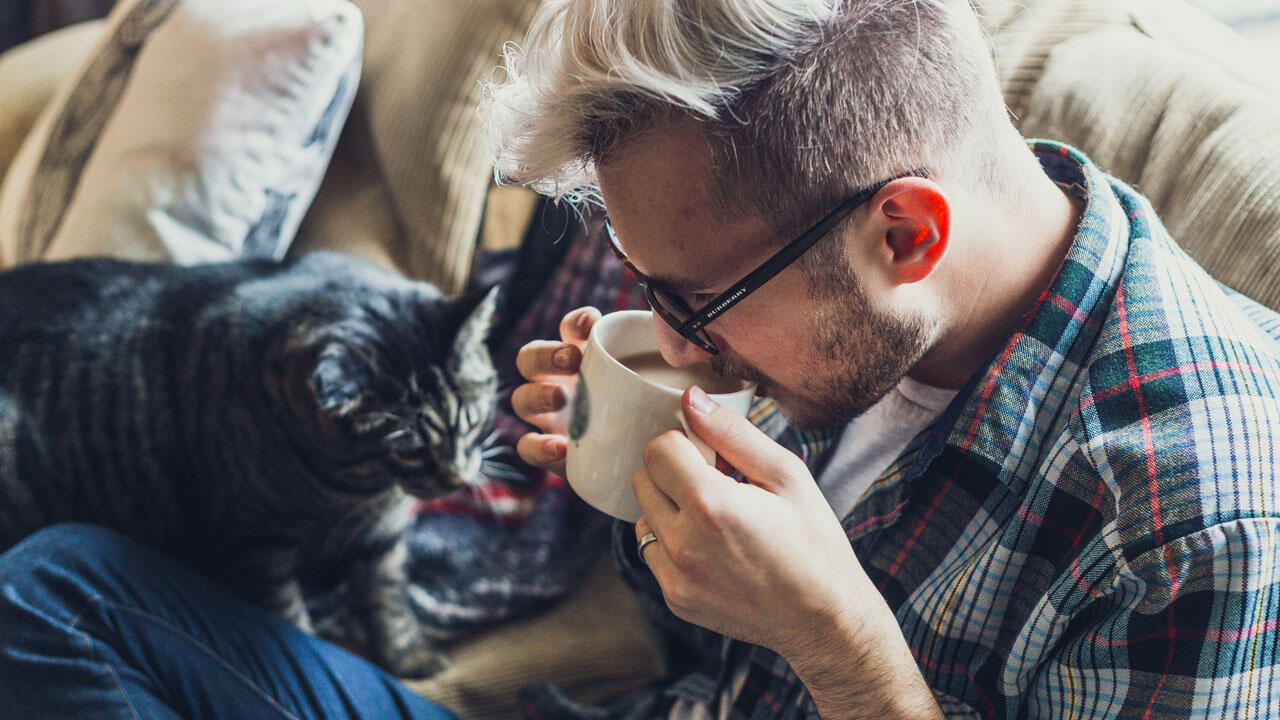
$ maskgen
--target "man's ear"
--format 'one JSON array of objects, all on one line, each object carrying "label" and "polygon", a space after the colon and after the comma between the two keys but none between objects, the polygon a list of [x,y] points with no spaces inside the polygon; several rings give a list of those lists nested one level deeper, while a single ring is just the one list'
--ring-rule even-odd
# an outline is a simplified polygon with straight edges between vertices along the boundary
[{"label": "man's ear", "polygon": [[871,202],[871,209],[881,212],[885,225],[883,254],[889,265],[890,278],[896,285],[920,282],[931,275],[944,256],[949,245],[951,218],[951,202],[938,184],[925,178],[908,177],[893,181],[878,192]]}]

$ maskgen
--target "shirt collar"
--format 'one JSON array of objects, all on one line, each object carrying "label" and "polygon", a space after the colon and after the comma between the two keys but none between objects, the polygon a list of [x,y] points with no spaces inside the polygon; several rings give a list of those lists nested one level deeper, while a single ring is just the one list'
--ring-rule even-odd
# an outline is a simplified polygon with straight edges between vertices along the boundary
[{"label": "shirt collar", "polygon": [[906,476],[917,477],[946,446],[987,462],[1003,482],[1015,483],[1044,445],[1040,442],[1067,418],[1050,418],[1062,404],[1050,398],[1061,391],[1094,345],[1123,274],[1130,238],[1128,216],[1114,193],[1109,178],[1080,151],[1058,143],[1032,140],[1029,145],[1049,177],[1084,198],[1085,206],[1075,239],[1050,287],[1042,293],[1031,315],[983,370],[976,374],[936,424]]},{"label": "shirt collar", "polygon": [[1058,143],[1032,140],[1029,145],[1049,177],[1086,202],[1077,234],[1054,280],[1038,300],[1031,314],[982,370],[973,376],[931,428],[907,446],[901,462],[893,464],[874,484],[842,524],[851,538],[859,538],[894,523],[907,499],[910,486],[946,448],[951,448],[987,465],[1000,480],[1016,492],[1036,465],[1041,452],[1053,445],[1045,439],[1068,420],[1067,413],[1059,413],[1063,395],[1070,392],[1075,367],[1082,364],[1095,343],[1123,273],[1129,246],[1128,216],[1113,192],[1110,179],[1080,151]]}]

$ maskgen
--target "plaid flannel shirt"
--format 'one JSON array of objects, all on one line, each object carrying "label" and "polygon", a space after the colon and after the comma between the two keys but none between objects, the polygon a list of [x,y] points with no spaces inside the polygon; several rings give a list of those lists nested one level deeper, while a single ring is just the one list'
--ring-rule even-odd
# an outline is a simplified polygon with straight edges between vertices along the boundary
[{"label": "plaid flannel shirt", "polygon": [[[1062,267],[1029,319],[945,411],[873,485],[843,523],[855,553],[890,606],[934,695],[949,717],[1116,718],[1280,718],[1280,495],[1276,475],[1280,454],[1280,316],[1215,282],[1175,244],[1145,199],[1069,147],[1037,140],[1031,145],[1049,175],[1087,200],[1081,226]],[[633,528],[619,524],[614,534],[614,552],[658,623],[690,640],[707,658],[705,669],[616,705],[610,715],[660,717],[676,695],[714,702],[734,663],[749,663],[747,679],[728,716],[739,719],[817,717],[812,699],[785,662],[770,651],[713,635],[671,617],[651,576],[635,556]],[[817,468],[838,433],[798,436],[767,410],[760,422]]]}]

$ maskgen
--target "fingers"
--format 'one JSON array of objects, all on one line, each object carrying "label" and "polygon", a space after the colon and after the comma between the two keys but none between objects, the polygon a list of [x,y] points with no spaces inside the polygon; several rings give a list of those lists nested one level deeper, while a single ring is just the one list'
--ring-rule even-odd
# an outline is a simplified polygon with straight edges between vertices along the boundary
[{"label": "fingers", "polygon": [[563,383],[553,382],[531,382],[519,386],[511,393],[511,406],[519,418],[549,432],[556,419],[551,417],[563,409],[568,403],[569,394]]},{"label": "fingers", "polygon": [[[672,507],[687,508],[707,505],[717,491],[723,492],[736,483],[709,465],[692,441],[681,431],[673,430],[660,435],[645,446],[643,455],[645,479],[671,503]],[[636,493],[639,502],[641,490],[637,486]],[[642,501],[641,508],[646,509]]]},{"label": "fingers", "polygon": [[522,347],[517,355],[517,369],[529,382],[518,386],[512,393],[511,399],[512,409],[518,417],[545,432],[563,434],[567,429],[567,419],[561,411],[568,403],[581,359],[581,350],[573,345],[548,341],[533,341]]},{"label": "fingers", "polygon": [[702,389],[695,386],[686,390],[683,399],[685,417],[694,433],[755,485],[778,494],[793,486],[796,481],[812,481],[808,469],[799,458],[775,442],[744,417],[716,404]]},{"label": "fingers", "polygon": [[591,328],[601,316],[600,311],[592,307],[584,307],[569,312],[562,319],[560,325],[561,342],[538,340],[529,342],[518,351],[516,362],[518,371],[529,381],[552,376],[572,375],[578,371],[584,347]]},{"label": "fingers", "polygon": [[580,346],[585,344],[592,326],[601,316],[600,311],[593,307],[582,307],[569,312],[562,319],[560,325],[560,335],[564,342]]},{"label": "fingers", "polygon": [[553,472],[564,474],[567,441],[564,435],[566,419],[561,412],[569,402],[571,387],[581,362],[583,349],[591,328],[601,315],[595,308],[578,308],[565,315],[560,324],[561,341],[537,340],[527,343],[518,351],[516,360],[517,370],[528,382],[516,388],[511,395],[512,408],[518,417],[543,431],[524,435],[517,441],[516,452],[526,463]]},{"label": "fingers", "polygon": [[521,347],[516,358],[517,369],[523,377],[529,380],[536,380],[550,377],[571,375],[577,372],[582,358],[582,350],[574,344],[543,340],[534,340]]},{"label": "fingers", "polygon": [[677,505],[654,481],[647,469],[642,467],[632,478],[633,493],[648,525],[650,519],[659,526],[663,524],[678,511]]},{"label": "fingers", "polygon": [[567,439],[562,435],[555,435],[535,433],[527,433],[518,440],[516,448],[518,455],[526,462],[536,467],[552,472],[563,475],[565,470],[565,457],[567,450]]}]

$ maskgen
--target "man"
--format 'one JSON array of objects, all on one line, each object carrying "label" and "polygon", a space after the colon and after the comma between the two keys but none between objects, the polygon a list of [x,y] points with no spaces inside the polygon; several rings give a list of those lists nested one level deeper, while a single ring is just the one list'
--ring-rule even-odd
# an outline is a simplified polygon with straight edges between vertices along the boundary
[{"label": "man", "polygon": [[[735,717],[1207,717],[1280,715],[1274,628],[1280,619],[1274,437],[1280,418],[1280,345],[1261,329],[1279,327],[1270,312],[1220,287],[1175,246],[1144,199],[1067,146],[1022,140],[1007,118],[986,43],[967,4],[950,0],[663,2],[560,0],[543,9],[523,50],[508,57],[506,82],[492,87],[488,108],[499,174],[556,194],[598,198],[609,211],[611,241],[645,284],[662,353],[675,366],[706,360],[722,374],[750,379],[801,429],[846,426],[813,468],[693,387],[684,394],[686,419],[725,463],[710,468],[678,431],[653,439],[632,485],[645,516],[625,533],[638,548],[622,555],[624,573],[642,589],[647,581],[673,615],[656,619],[685,633],[708,657],[703,674],[636,702],[631,711],[677,718]],[[518,443],[522,458],[561,471],[566,447],[562,415],[595,309],[566,315],[559,340],[529,343],[517,361],[528,382],[513,394],[515,412],[538,428]]]}]

